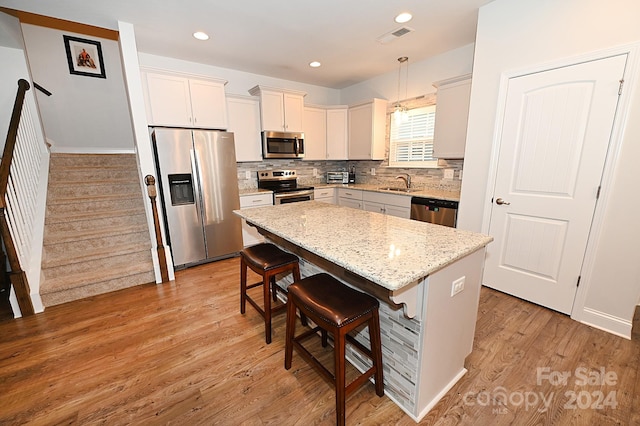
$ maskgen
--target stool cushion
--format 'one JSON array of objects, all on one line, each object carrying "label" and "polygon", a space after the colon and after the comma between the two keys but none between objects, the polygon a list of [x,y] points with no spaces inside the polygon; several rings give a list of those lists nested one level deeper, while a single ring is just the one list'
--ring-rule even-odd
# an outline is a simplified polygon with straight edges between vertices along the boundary
[{"label": "stool cushion", "polygon": [[379,304],[378,300],[373,297],[353,289],[345,285],[326,273],[321,273],[303,279],[292,284],[288,288],[289,296],[294,298],[296,303],[304,306],[329,324],[338,327],[346,325],[378,308]]},{"label": "stool cushion", "polygon": [[247,247],[240,251],[240,253],[247,263],[251,265],[255,268],[267,271],[271,269],[289,264],[298,262],[298,257],[282,250],[276,246],[270,243],[262,243],[253,246]]}]

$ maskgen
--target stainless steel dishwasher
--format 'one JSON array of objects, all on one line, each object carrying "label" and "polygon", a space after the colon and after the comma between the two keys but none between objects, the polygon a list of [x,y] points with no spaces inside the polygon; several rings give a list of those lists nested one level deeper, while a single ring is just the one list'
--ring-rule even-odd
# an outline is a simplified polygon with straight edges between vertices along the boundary
[{"label": "stainless steel dishwasher", "polygon": [[457,201],[442,200],[438,199],[419,197],[412,197],[411,202],[411,210],[410,217],[411,219],[421,221],[452,227],[456,226],[458,203]]}]

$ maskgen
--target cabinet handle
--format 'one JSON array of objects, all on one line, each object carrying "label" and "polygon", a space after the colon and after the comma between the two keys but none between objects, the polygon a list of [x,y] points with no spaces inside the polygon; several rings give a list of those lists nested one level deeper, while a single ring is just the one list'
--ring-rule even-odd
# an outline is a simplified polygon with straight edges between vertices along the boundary
[{"label": "cabinet handle", "polygon": [[253,200],[252,203],[260,203],[264,201],[261,199],[255,199],[257,200]]}]

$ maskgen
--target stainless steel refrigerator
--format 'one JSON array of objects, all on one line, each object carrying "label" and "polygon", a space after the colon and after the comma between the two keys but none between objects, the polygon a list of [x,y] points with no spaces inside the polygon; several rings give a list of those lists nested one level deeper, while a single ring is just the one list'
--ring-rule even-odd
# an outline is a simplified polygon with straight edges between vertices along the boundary
[{"label": "stainless steel refrigerator", "polygon": [[232,211],[240,208],[234,140],[233,133],[217,131],[159,128],[153,128],[151,134],[160,184],[160,194],[163,206],[163,212],[174,264],[179,267],[232,256],[242,249],[241,220]]}]

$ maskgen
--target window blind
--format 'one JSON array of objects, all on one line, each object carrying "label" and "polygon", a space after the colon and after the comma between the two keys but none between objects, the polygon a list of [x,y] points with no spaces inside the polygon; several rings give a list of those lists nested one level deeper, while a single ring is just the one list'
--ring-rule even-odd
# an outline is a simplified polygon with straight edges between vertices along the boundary
[{"label": "window blind", "polygon": [[438,160],[433,157],[433,141],[435,121],[435,105],[409,110],[404,120],[398,120],[393,116],[391,123],[390,142],[390,166],[409,166],[413,167],[420,166],[433,166],[433,162]]}]

